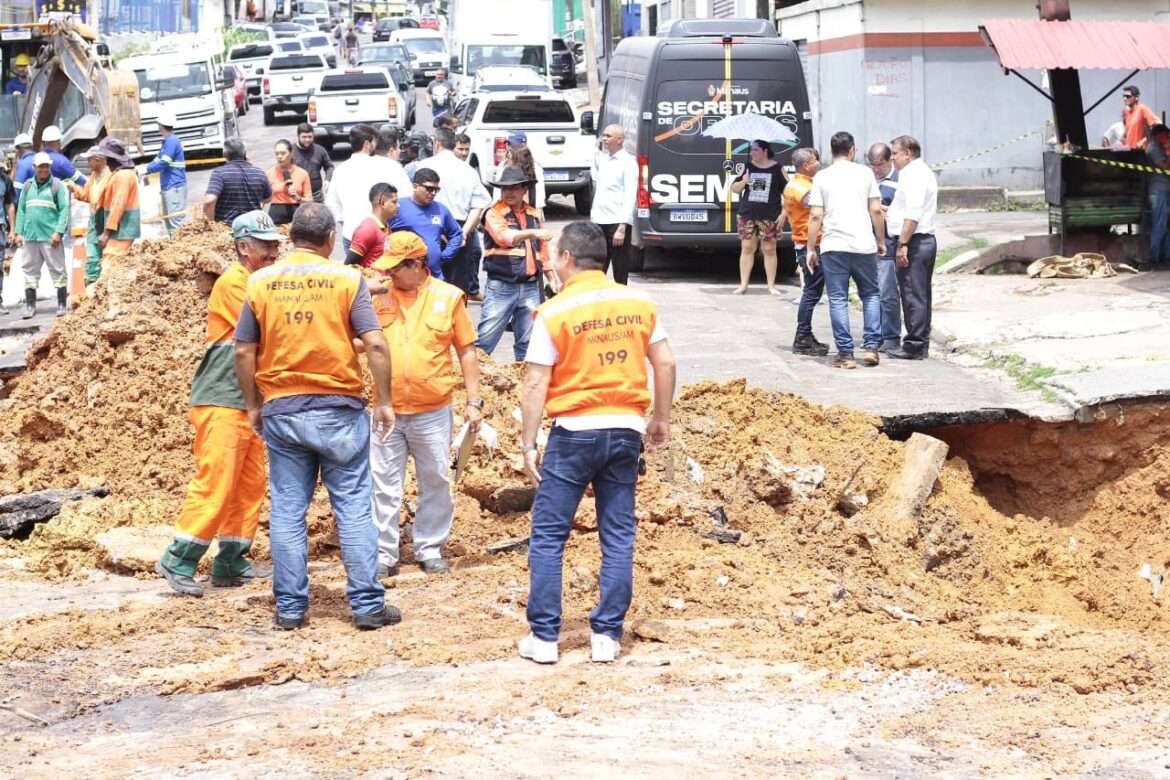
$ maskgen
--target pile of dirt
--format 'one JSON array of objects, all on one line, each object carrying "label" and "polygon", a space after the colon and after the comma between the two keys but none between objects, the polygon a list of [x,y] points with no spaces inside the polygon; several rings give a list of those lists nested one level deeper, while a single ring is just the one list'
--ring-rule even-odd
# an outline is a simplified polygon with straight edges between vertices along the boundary
[{"label": "pile of dirt", "polygon": [[[1170,670],[1165,607],[1136,572],[1149,555],[1127,540],[1165,538],[1166,515],[1152,503],[1138,513],[1125,510],[1138,481],[1159,495],[1170,471],[1166,433],[1136,437],[1143,458],[1114,456],[1113,481],[1097,483],[1091,500],[1099,519],[1070,531],[1066,518],[1000,513],[983,495],[966,460],[952,456],[922,507],[907,514],[899,486],[907,445],[884,437],[875,418],[843,407],[822,408],[794,396],[747,387],[742,381],[688,386],[676,398],[670,450],[647,454],[648,474],[639,482],[635,598],[629,621],[632,637],[642,641],[716,643],[729,655],[806,660],[822,665],[937,668],[974,681],[1065,685],[1078,692],[1163,686]],[[102,562],[92,537],[113,525],[164,525],[176,515],[192,470],[186,404],[189,379],[200,354],[206,279],[232,254],[226,234],[188,228],[174,244],[146,244],[110,273],[93,298],[59,324],[0,411],[0,449],[15,480],[0,492],[104,483],[112,495],[77,503],[8,550],[40,573],[68,573]],[[497,555],[494,545],[526,537],[533,491],[522,475],[519,456],[519,369],[483,358],[486,418],[501,437],[497,451],[480,444],[457,490],[455,529],[446,552],[457,569],[453,578],[403,580],[391,594],[416,619],[395,630],[395,657],[418,664],[508,655],[523,611],[527,576],[523,544]],[[204,672],[165,674],[165,690],[193,690],[286,679],[328,679],[342,667],[350,675],[386,662],[385,647],[337,627],[345,612],[337,566],[315,575],[311,654],[295,638],[278,637],[250,657],[248,636],[271,618],[271,601],[258,583],[245,602],[125,609],[103,617],[73,613],[16,621],[0,632],[0,660],[48,657],[68,650],[82,680],[87,666],[69,643],[82,635],[87,647],[126,648],[127,625],[151,633],[152,661],[189,658],[187,630],[214,623],[221,639]],[[583,501],[567,546],[565,601],[567,630],[576,630],[597,597],[597,522],[591,499]],[[316,558],[331,557],[327,504],[317,501],[310,530]],[[1004,441],[1017,452],[1036,442]],[[415,490],[408,482],[407,527]]]}]

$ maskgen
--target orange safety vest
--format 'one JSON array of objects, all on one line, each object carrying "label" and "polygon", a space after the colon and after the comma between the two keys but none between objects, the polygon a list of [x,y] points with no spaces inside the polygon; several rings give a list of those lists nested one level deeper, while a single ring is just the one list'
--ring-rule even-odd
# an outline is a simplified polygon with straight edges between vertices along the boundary
[{"label": "orange safety vest", "polygon": [[609,281],[601,270],[579,272],[570,278],[557,296],[538,307],[535,316],[544,323],[558,352],[558,362],[552,369],[545,409],[551,417],[615,414],[644,415],[651,402],[646,365],[650,342],[657,320],[656,306],[645,292]]},{"label": "orange safety vest", "polygon": [[305,250],[296,250],[275,264],[251,274],[247,287],[247,300],[258,322],[260,335],[255,382],[265,402],[293,395],[339,395],[363,398],[363,383],[357,355],[351,343],[355,335],[350,323],[350,311],[361,284],[361,272]]},{"label": "orange safety vest", "polygon": [[795,174],[782,192],[784,208],[789,217],[791,224],[791,236],[794,243],[801,244],[806,244],[808,240],[808,227],[812,208],[804,204],[804,199],[812,189],[812,181],[809,177],[799,174]]},{"label": "orange safety vest", "polygon": [[459,382],[450,351],[455,336],[455,318],[463,299],[463,290],[433,277],[425,280],[416,292],[417,298],[409,308],[402,308],[393,290],[373,296],[373,306],[389,345],[392,380],[392,403],[395,413],[414,414],[436,410],[449,404],[453,390]]}]

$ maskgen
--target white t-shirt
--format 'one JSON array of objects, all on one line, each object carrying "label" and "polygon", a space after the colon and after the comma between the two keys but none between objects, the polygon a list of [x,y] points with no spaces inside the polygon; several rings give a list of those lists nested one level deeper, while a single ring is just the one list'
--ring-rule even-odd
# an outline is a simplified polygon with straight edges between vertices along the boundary
[{"label": "white t-shirt", "polygon": [[822,207],[824,211],[821,235],[820,252],[843,252],[865,254],[876,254],[877,246],[869,209],[870,199],[880,200],[880,190],[871,169],[855,162],[838,158],[814,176],[809,201],[810,207]]},{"label": "white t-shirt", "polygon": [[[632,429],[642,434],[646,433],[646,423],[642,416],[634,415],[612,414],[614,415],[590,415],[555,418],[553,424],[574,431],[625,428]],[[554,366],[560,358],[559,352],[553,342],[545,324],[540,317],[536,317],[533,326],[525,359],[529,363],[545,366]],[[666,339],[667,335],[659,319],[657,319],[649,343],[653,344]]]}]

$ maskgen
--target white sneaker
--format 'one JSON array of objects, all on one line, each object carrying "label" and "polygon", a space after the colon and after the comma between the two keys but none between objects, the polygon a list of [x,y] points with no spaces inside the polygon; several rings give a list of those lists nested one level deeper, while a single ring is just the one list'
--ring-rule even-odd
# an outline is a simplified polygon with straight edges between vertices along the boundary
[{"label": "white sneaker", "polygon": [[591,660],[595,663],[610,663],[614,661],[620,653],[620,643],[605,634],[592,633],[591,638]]},{"label": "white sneaker", "polygon": [[549,664],[556,663],[559,656],[557,642],[551,642],[538,639],[531,633],[518,642],[519,655],[523,658],[542,664]]}]

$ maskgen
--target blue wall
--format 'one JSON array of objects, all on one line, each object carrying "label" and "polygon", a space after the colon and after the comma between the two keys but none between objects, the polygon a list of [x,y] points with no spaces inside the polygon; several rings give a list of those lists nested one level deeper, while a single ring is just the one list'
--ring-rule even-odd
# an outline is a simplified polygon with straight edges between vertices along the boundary
[{"label": "blue wall", "polygon": [[100,31],[104,34],[112,34],[138,32],[157,32],[162,33],[199,32],[199,0],[101,0]]}]

